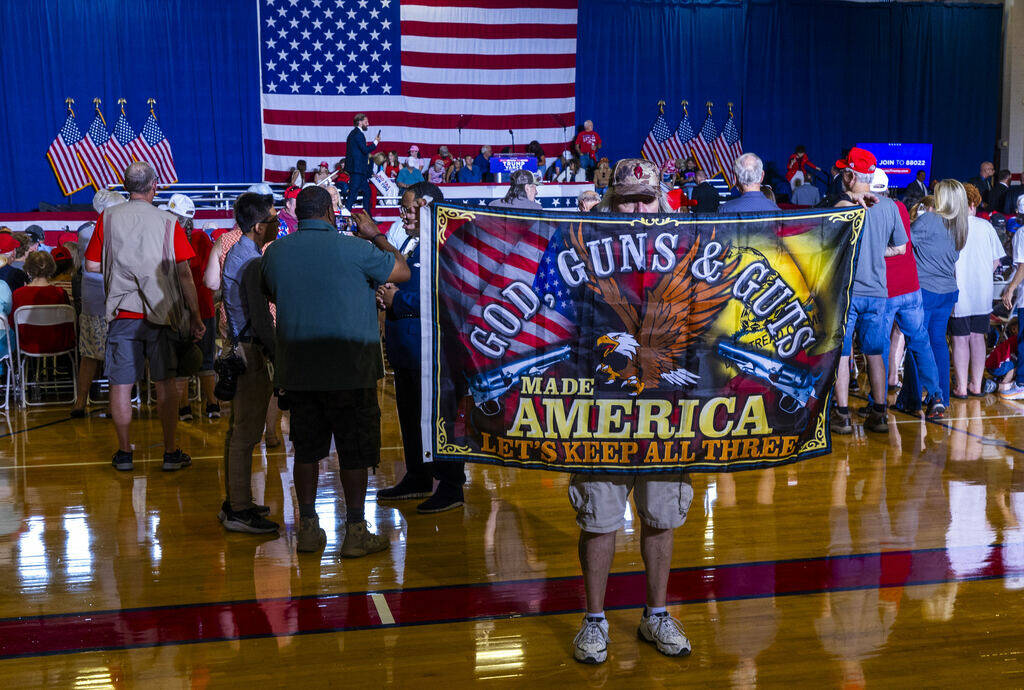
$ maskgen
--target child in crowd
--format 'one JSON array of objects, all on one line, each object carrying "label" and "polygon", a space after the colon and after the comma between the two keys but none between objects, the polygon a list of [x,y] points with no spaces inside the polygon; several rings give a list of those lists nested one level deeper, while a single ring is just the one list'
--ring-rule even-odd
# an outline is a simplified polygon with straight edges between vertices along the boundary
[{"label": "child in crowd", "polygon": [[599,195],[604,195],[610,183],[611,179],[612,171],[607,157],[602,157],[598,163],[594,175],[594,180],[595,190]]}]

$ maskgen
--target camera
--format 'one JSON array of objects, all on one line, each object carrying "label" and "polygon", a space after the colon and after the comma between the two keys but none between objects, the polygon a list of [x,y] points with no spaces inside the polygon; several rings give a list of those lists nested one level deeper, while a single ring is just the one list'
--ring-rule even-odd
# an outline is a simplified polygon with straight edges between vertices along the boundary
[{"label": "camera", "polygon": [[244,359],[235,352],[231,351],[215,360],[213,368],[218,377],[214,392],[217,399],[227,401],[233,400],[237,390],[238,376],[246,372],[246,365]]}]

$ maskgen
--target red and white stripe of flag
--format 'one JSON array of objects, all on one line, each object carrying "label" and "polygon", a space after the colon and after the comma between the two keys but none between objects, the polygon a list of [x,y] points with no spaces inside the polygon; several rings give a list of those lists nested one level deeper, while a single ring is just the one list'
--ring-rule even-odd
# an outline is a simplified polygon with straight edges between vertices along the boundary
[{"label": "red and white stripe of flag", "polygon": [[173,157],[168,140],[164,138],[151,148],[156,159],[156,164],[160,179],[163,184],[170,184],[178,182],[178,178],[174,164]]},{"label": "red and white stripe of flag", "polygon": [[77,147],[68,147],[59,133],[46,152],[64,195],[68,196],[88,186],[90,182],[87,172],[76,152]]},{"label": "red and white stripe of flag", "polygon": [[712,178],[720,172],[721,168],[716,157],[713,142],[709,144],[698,134],[692,141],[692,146],[694,154],[699,166],[706,174],[708,178]]},{"label": "red and white stripe of flag", "polygon": [[742,148],[739,142],[730,146],[725,141],[724,135],[720,135],[714,142],[714,148],[722,166],[722,171],[726,181],[730,184],[734,184],[733,173],[733,164],[736,158],[742,154]]},{"label": "red and white stripe of flag", "polygon": [[112,133],[108,140],[103,147],[105,155],[111,167],[117,175],[119,179],[123,177],[123,172],[134,160],[131,154],[126,147],[122,146]]},{"label": "red and white stripe of flag", "polygon": [[100,147],[95,144],[87,133],[78,146],[78,151],[86,167],[93,185],[97,190],[118,183],[118,179],[107,162]]}]

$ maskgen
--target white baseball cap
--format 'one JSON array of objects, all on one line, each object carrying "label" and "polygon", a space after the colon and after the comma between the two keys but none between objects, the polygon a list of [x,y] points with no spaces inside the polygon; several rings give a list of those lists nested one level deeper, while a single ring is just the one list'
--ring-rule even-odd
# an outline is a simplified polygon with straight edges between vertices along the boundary
[{"label": "white baseball cap", "polygon": [[875,167],[870,185],[870,191],[875,192],[884,192],[888,191],[889,185],[889,179],[886,173],[882,169]]},{"label": "white baseball cap", "polygon": [[106,189],[102,189],[95,192],[92,202],[92,206],[97,213],[101,213],[107,208],[122,203],[126,201],[124,197],[116,192]]},{"label": "white baseball cap", "polygon": [[195,204],[190,198],[183,194],[175,193],[170,198],[166,205],[161,205],[159,209],[168,211],[182,217],[193,218],[195,214]]}]

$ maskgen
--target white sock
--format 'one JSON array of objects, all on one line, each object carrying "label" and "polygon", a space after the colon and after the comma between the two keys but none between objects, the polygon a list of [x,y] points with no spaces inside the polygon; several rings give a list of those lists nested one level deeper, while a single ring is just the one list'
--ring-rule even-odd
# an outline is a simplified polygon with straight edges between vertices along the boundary
[{"label": "white sock", "polygon": [[586,618],[590,619],[603,620],[606,618],[604,611],[598,613],[594,613],[586,612]]},{"label": "white sock", "polygon": [[667,607],[648,607],[646,615],[650,616],[663,613],[667,613]]}]

